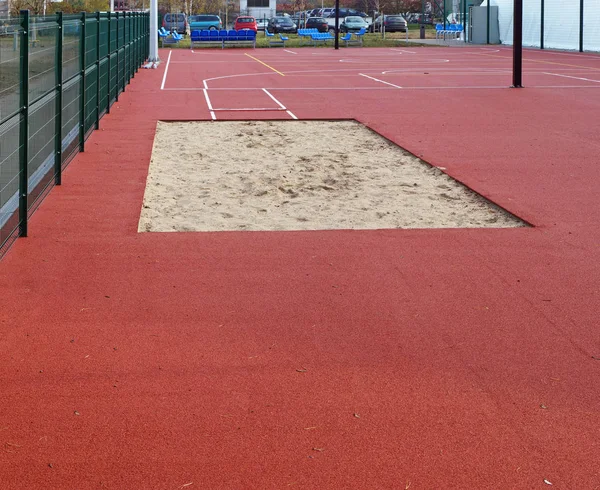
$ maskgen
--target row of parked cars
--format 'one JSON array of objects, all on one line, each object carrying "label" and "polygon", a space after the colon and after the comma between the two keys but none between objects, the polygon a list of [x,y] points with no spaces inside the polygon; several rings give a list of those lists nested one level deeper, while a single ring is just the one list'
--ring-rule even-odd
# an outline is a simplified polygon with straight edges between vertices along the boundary
[{"label": "row of parked cars", "polygon": [[[232,27],[236,30],[252,30],[256,32],[260,30],[266,30],[271,33],[296,33],[299,27],[310,28],[316,28],[320,33],[335,30],[330,17],[318,16],[306,17],[295,22],[293,17],[283,15],[273,17],[269,19],[257,19],[251,16],[239,16]],[[407,21],[400,15],[393,15],[377,16],[374,21],[363,13],[352,9],[340,9],[340,14],[354,13],[357,15],[346,15],[340,18],[339,28],[341,33],[357,32],[363,29],[372,32],[381,31],[383,27],[388,32],[407,32]],[[164,14],[162,25],[165,29],[183,34],[196,30],[220,30],[225,28],[220,17],[216,15],[206,14],[192,15],[188,18],[184,13],[177,14]],[[318,9],[328,15],[335,14],[335,9]]]}]

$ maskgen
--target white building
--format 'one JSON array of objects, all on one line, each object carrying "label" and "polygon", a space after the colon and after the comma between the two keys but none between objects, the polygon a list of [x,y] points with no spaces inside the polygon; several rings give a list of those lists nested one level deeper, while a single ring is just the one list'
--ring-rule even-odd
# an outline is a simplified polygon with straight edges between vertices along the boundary
[{"label": "white building", "polygon": [[258,19],[267,18],[267,19],[276,15],[276,0],[240,0],[240,15],[249,15]]},{"label": "white building", "polygon": [[[577,50],[579,46],[580,24],[580,2],[575,0],[546,0],[544,14],[544,47],[551,49],[562,49]],[[600,0],[585,0],[584,5],[583,42],[585,51],[600,51]],[[539,47],[541,35],[541,17],[540,0],[523,0],[523,46]],[[501,42],[507,44],[512,44],[513,28],[513,10],[514,0],[489,0],[491,6],[498,6],[499,10],[498,16]],[[482,4],[484,7],[488,4],[488,0],[484,0]]]}]

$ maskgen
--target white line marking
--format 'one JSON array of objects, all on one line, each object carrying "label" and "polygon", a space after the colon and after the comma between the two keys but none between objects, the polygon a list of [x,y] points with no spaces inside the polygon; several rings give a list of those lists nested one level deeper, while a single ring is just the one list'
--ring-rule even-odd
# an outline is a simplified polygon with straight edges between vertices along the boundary
[{"label": "white line marking", "polygon": [[399,49],[395,48],[391,48],[392,51],[401,52],[401,53],[416,54],[415,52]]},{"label": "white line marking", "polygon": [[161,86],[161,90],[164,90],[164,88],[167,76],[169,65],[171,57],[172,51],[170,51],[166,65],[164,74]]},{"label": "white line marking", "polygon": [[297,116],[294,115],[291,111],[287,110],[286,112],[293,118],[291,119],[298,120]]},{"label": "white line marking", "polygon": [[402,87],[376,78],[366,75],[362,73],[359,73],[359,75],[373,80],[379,82],[396,88],[401,89]]},{"label": "white line marking", "polygon": [[201,89],[203,90],[206,102],[209,109],[210,111],[211,109],[212,112],[213,108],[208,95],[208,91],[205,89]]},{"label": "white line marking", "polygon": [[216,116],[213,110],[212,105],[209,98],[208,93],[206,89],[203,89],[204,94],[207,105],[210,112],[211,118],[212,120],[216,120]]},{"label": "white line marking", "polygon": [[587,78],[571,76],[567,75],[553,73],[547,72],[543,72],[544,74],[567,78],[574,79],[591,82],[600,83],[600,80],[596,80]]},{"label": "white line marking", "polygon": [[240,111],[282,111],[287,110],[284,108],[214,108],[211,110],[216,111],[235,111],[233,112]]},{"label": "white line marking", "polygon": [[286,107],[282,104],[270,93],[269,93],[267,89],[263,88],[262,90],[275,102],[284,110],[286,110]]},{"label": "white line marking", "polygon": [[292,54],[296,55],[297,53],[286,49],[282,50]]}]

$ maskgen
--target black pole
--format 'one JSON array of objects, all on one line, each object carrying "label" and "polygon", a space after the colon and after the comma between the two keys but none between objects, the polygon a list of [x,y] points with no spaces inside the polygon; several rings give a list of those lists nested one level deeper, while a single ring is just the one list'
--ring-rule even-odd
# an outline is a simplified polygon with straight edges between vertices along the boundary
[{"label": "black pole", "polygon": [[522,31],[523,9],[523,0],[514,0],[514,16],[513,39],[513,88],[522,88]]},{"label": "black pole", "polygon": [[334,40],[335,45],[335,49],[338,50],[339,48],[339,38],[338,34],[339,30],[339,0],[336,0],[335,5],[335,42]]},{"label": "black pole", "polygon": [[446,0],[444,0],[443,3],[443,26],[445,32],[446,30],[446,20],[447,22],[446,15]]},{"label": "black pole", "polygon": [[487,30],[486,35],[487,37],[486,42],[489,46],[490,42],[490,1],[488,0],[488,2],[486,8],[487,19],[486,22],[486,28]]},{"label": "black pole", "polygon": [[541,0],[541,23],[540,30],[541,28],[540,35],[540,49],[544,49],[544,25],[545,11],[544,13],[545,7],[545,0]]},{"label": "black pole", "polygon": [[584,17],[584,0],[580,0],[580,21],[579,42],[579,52],[583,52],[583,39]]}]

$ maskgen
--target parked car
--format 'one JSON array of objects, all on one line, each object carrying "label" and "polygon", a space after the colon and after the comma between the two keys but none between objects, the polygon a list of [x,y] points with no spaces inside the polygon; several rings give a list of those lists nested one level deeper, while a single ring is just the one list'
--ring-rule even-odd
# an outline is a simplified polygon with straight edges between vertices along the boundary
[{"label": "parked car", "polygon": [[407,32],[407,23],[405,19],[400,15],[386,15],[382,16],[378,16],[374,21],[371,27],[371,32],[377,31],[381,32],[382,28],[382,23],[386,32]]},{"label": "parked car", "polygon": [[297,26],[290,17],[274,17],[269,20],[267,27],[268,32],[273,33],[297,33]]},{"label": "parked car", "polygon": [[222,22],[219,16],[215,15],[192,15],[188,18],[190,27],[190,31],[199,30],[219,30],[223,28]]},{"label": "parked car", "polygon": [[257,30],[260,31],[265,31],[266,28],[268,24],[268,19],[263,19],[256,19],[257,26]]},{"label": "parked car", "polygon": [[329,28],[329,26],[325,18],[319,17],[312,17],[306,20],[306,28],[315,28],[320,32],[327,32]]},{"label": "parked car", "polygon": [[353,32],[357,32],[363,29],[368,30],[369,26],[362,17],[356,16],[350,16],[344,18],[340,25],[340,32],[344,33]]},{"label": "parked car", "polygon": [[[366,13],[358,11],[354,9],[344,8],[340,8],[340,10],[339,17],[342,18],[350,16],[360,16],[361,18],[365,18],[369,16]],[[336,10],[334,7],[333,9],[329,9],[330,11],[325,17],[335,17],[336,15]]]},{"label": "parked car", "polygon": [[162,26],[166,29],[170,31],[174,31],[181,34],[186,34],[188,26],[186,15],[182,13],[174,14],[168,13],[163,16]]},{"label": "parked car", "polygon": [[329,17],[330,13],[336,9],[332,8],[323,8],[325,9],[320,9],[317,14],[318,16],[323,17]]},{"label": "parked car", "polygon": [[246,16],[241,16],[236,19],[234,26],[235,31],[244,30],[253,30],[256,32],[258,31],[256,19],[254,17]]}]

